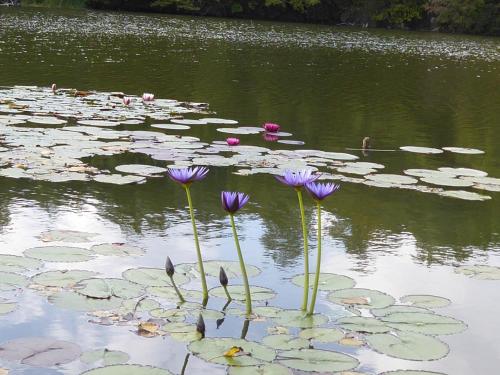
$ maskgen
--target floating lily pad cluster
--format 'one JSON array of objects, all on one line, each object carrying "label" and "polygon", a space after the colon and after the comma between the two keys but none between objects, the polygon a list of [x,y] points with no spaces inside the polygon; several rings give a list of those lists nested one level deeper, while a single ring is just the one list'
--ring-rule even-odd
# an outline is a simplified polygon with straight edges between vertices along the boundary
[{"label": "floating lily pad cluster", "polygon": [[[342,152],[327,152],[319,150],[273,150],[269,148],[251,145],[228,146],[225,142],[215,141],[209,144],[193,136],[166,134],[162,131],[188,130],[192,126],[226,126],[217,129],[220,133],[241,135],[266,134],[261,127],[239,126],[235,120],[207,117],[196,119],[183,118],[187,114],[203,115],[208,111],[205,103],[186,103],[168,99],[146,101],[131,95],[131,104],[126,105],[122,103],[123,92],[85,92],[74,90],[58,90],[55,95],[49,88],[17,86],[0,89],[0,129],[2,133],[0,156],[0,176],[57,182],[94,180],[103,183],[120,184],[143,183],[149,178],[164,175],[164,167],[184,167],[194,165],[233,167],[238,175],[268,174],[281,175],[287,170],[309,169],[322,171],[322,179],[364,184],[368,186],[406,189],[466,200],[488,200],[489,196],[462,189],[471,188],[493,192],[500,191],[500,178],[488,177],[486,172],[469,170],[465,168],[441,168],[437,171],[407,170],[406,175],[419,177],[377,173],[385,167],[381,164],[355,161],[359,156]],[[166,164],[162,167],[147,165],[119,165],[112,171],[105,171],[88,165],[82,159],[95,155],[112,156],[126,152],[141,153]],[[403,151],[435,154],[449,152],[480,154],[482,150],[454,147],[439,149],[403,145]],[[271,134],[281,143],[299,146],[304,142],[286,139],[291,133],[279,132]],[[128,130],[130,126],[144,125],[145,130]]]}]

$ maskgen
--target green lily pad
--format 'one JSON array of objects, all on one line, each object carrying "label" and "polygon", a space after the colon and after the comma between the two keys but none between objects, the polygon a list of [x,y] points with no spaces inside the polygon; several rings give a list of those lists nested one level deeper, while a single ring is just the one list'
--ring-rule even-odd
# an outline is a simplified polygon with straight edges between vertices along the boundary
[{"label": "green lily pad", "polygon": [[350,317],[345,317],[336,321],[343,328],[352,331],[364,333],[383,333],[388,332],[392,329],[385,324],[379,320],[375,318],[358,316],[354,316]]},{"label": "green lily pad", "polygon": [[0,345],[0,359],[11,361],[17,361],[23,364],[38,367],[50,367],[71,362],[79,357],[81,353],[80,347],[73,343],[66,341],[42,337],[30,337],[28,338],[21,338],[12,340]]},{"label": "green lily pad", "polygon": [[146,298],[142,298],[138,300],[132,299],[124,300],[120,308],[124,313],[136,311],[137,312],[149,312],[160,307],[160,303],[152,299]]},{"label": "green lily pad", "polygon": [[327,372],[347,371],[355,368],[359,365],[359,361],[355,358],[345,354],[331,351],[312,349],[303,349],[299,350],[293,350],[280,353],[279,362],[284,365],[293,369],[304,371]]},{"label": "green lily pad", "polygon": [[114,365],[93,369],[85,372],[80,375],[172,375],[172,373],[167,370],[149,366],[145,366],[132,364],[130,365]]},{"label": "green lily pad", "polygon": [[313,340],[318,342],[327,343],[336,342],[344,337],[344,333],[336,328],[312,328],[308,329],[304,329],[299,333],[299,337],[309,340]]},{"label": "green lily pad", "polygon": [[355,306],[359,308],[384,308],[394,304],[395,300],[392,296],[376,290],[357,288],[353,288],[351,289],[344,289],[332,292],[328,295],[328,299],[332,302],[349,306]]},{"label": "green lily pad", "polygon": [[189,315],[187,310],[177,309],[168,309],[158,308],[150,311],[150,315],[153,317],[166,319],[170,322],[184,322],[187,316]]},{"label": "green lily pad", "polygon": [[414,146],[403,146],[399,148],[404,151],[415,153],[428,154],[438,154],[443,153],[443,150],[435,148],[426,147]]},{"label": "green lily pad", "polygon": [[446,176],[442,176],[432,175],[434,176],[429,176],[421,178],[421,181],[429,184],[441,186],[456,187],[468,187],[473,185],[472,181]]},{"label": "green lily pad", "polygon": [[309,340],[302,338],[298,338],[292,335],[284,334],[276,334],[267,336],[262,339],[262,344],[278,350],[291,350],[305,348],[309,347]]},{"label": "green lily pad", "polygon": [[6,254],[0,254],[0,272],[23,272],[29,270],[40,268],[43,264],[42,262],[36,259]]},{"label": "green lily pad", "polygon": [[450,152],[464,154],[484,154],[484,151],[477,149],[472,148],[452,147],[443,147],[442,149]]},{"label": "green lily pad", "polygon": [[394,313],[411,313],[415,312],[426,313],[433,313],[432,311],[425,308],[413,306],[401,305],[393,305],[385,308],[373,309],[369,311],[376,317],[381,317]]},{"label": "green lily pad", "polygon": [[106,348],[105,349],[101,349],[89,351],[82,353],[80,360],[87,364],[95,364],[97,363],[106,366],[121,364],[128,362],[130,358],[128,354],[124,352],[120,351],[110,350]]},{"label": "green lily pad", "polygon": [[[206,338],[199,341],[192,342],[188,347],[193,354],[207,361],[218,364],[230,366],[254,366],[259,365],[265,362],[270,362],[275,359],[276,355],[274,350],[261,344],[243,339],[227,338]],[[233,347],[240,347],[246,355],[242,355],[230,357],[223,354]]]},{"label": "green lily pad", "polygon": [[115,167],[115,170],[119,172],[133,174],[143,176],[147,176],[164,173],[168,170],[165,168],[148,165],[138,164],[126,164],[124,165],[119,165]]},{"label": "green lily pad", "polygon": [[229,368],[228,375],[293,375],[292,371],[288,368],[274,363],[272,364],[266,364],[258,366],[240,367],[233,367],[235,366]]},{"label": "green lily pad", "polygon": [[38,259],[49,262],[80,262],[87,261],[94,258],[94,254],[92,251],[82,248],[77,247],[57,246],[47,246],[45,247],[36,247],[25,250],[24,253],[26,256]]},{"label": "green lily pad", "polygon": [[28,279],[24,276],[19,274],[8,272],[0,272],[0,286],[6,286],[8,291],[10,286],[27,286],[28,284]]},{"label": "green lily pad", "polygon": [[489,196],[463,190],[449,190],[447,191],[443,191],[438,193],[438,195],[446,197],[472,201],[482,201],[489,200],[492,198]]},{"label": "green lily pad", "polygon": [[234,125],[238,124],[238,121],[230,119],[214,118],[202,118],[199,120],[209,124],[223,124]]},{"label": "green lily pad", "polygon": [[138,297],[144,294],[145,290],[141,285],[126,280],[113,278],[99,279],[101,278],[90,278],[79,282],[75,287],[75,289],[79,294],[96,299],[107,299],[113,297],[125,299],[129,299]]},{"label": "green lily pad", "polygon": [[[174,288],[172,287],[163,287],[151,286],[146,289],[147,293],[154,296],[167,300],[167,301],[178,302],[179,298]],[[179,288],[181,293],[186,300],[203,300],[203,295],[201,291],[183,289]]]},{"label": "green lily pad", "polygon": [[408,295],[401,298],[400,301],[403,303],[408,303],[415,307],[428,308],[438,308],[445,307],[451,304],[451,302],[449,299],[442,297],[430,295]]},{"label": "green lily pad", "polygon": [[383,333],[370,335],[366,337],[368,344],[376,351],[392,357],[409,360],[422,361],[436,360],[445,357],[449,351],[449,347],[444,343],[434,337],[412,332],[398,332],[394,333]]},{"label": "green lily pad", "polygon": [[13,312],[16,308],[17,304],[16,303],[12,303],[6,302],[8,303],[0,302],[0,315],[4,315]]},{"label": "green lily pad", "polygon": [[171,337],[177,341],[186,342],[191,342],[201,340],[202,336],[200,332],[197,331],[196,326],[197,325],[180,322],[172,322],[164,325],[162,328],[164,331],[169,333]]},{"label": "green lily pad", "polygon": [[384,372],[380,374],[378,375],[447,375],[443,373],[425,371],[421,370],[397,370],[395,371]]},{"label": "green lily pad", "polygon": [[[356,283],[353,279],[346,276],[329,273],[321,273],[319,279],[318,290],[331,291],[350,288],[354,287]],[[292,278],[292,282],[296,285],[303,287],[304,285],[304,275],[298,275]],[[311,290],[314,284],[315,274],[309,274],[309,283]]]},{"label": "green lily pad", "polygon": [[37,284],[49,287],[62,287],[62,288],[75,286],[74,285],[82,280],[90,278],[96,275],[97,273],[92,271],[82,270],[56,270],[54,271],[49,271],[38,274],[32,277],[32,281]]},{"label": "green lily pad", "polygon": [[[223,267],[229,279],[237,278],[241,277],[241,268],[239,262],[233,261],[223,261],[213,260],[209,261],[204,261],[204,267],[205,275],[219,278],[220,267]],[[185,273],[191,276],[199,278],[200,276],[198,271],[198,267],[197,263],[185,263],[176,265],[176,271],[180,273]],[[248,277],[253,277],[257,276],[261,273],[260,269],[252,265],[246,265],[246,269]]]},{"label": "green lily pad", "polygon": [[307,315],[303,311],[297,310],[282,310],[274,320],[275,323],[279,325],[290,327],[307,328],[311,328],[322,325],[329,321],[327,316],[321,314]]},{"label": "green lily pad", "polygon": [[138,247],[125,244],[121,243],[109,243],[107,244],[101,244],[92,246],[91,249],[93,251],[97,254],[108,256],[138,256],[144,254],[144,249]]},{"label": "green lily pad", "polygon": [[[256,286],[250,286],[250,290],[251,296],[252,301],[262,301],[271,299],[275,297],[276,293],[272,290],[267,288]],[[243,285],[229,285],[227,288],[231,296],[234,300],[241,301],[245,301],[246,298],[245,293],[245,289]],[[216,287],[209,291],[210,295],[226,299],[227,297],[225,293],[224,288],[220,287]]]},{"label": "green lily pad", "polygon": [[[146,286],[172,286],[171,282],[164,269],[154,268],[149,268],[142,267],[138,268],[129,269],[123,272],[123,277],[128,280],[135,283]],[[181,285],[189,282],[189,278],[181,273],[174,273],[174,279],[176,284]]]},{"label": "green lily pad", "polygon": [[419,181],[417,179],[407,176],[392,174],[373,174],[369,175],[365,175],[365,178],[372,181],[377,182],[391,184],[405,184],[403,185],[410,184],[415,184]]},{"label": "green lily pad", "polygon": [[485,265],[473,265],[471,266],[461,266],[456,268],[455,272],[470,276],[473,278],[483,280],[500,280],[500,267],[491,266]]},{"label": "green lily pad", "polygon": [[151,127],[156,128],[168,130],[186,130],[190,129],[190,126],[185,125],[173,124],[152,124]]},{"label": "green lily pad", "polygon": [[445,335],[458,333],[464,331],[467,327],[467,325],[460,321],[453,318],[436,314],[422,313],[414,312],[416,313],[395,313],[382,317],[381,320],[386,323],[387,326],[403,331],[407,331],[433,335]]},{"label": "green lily pad", "polygon": [[136,183],[141,183],[146,181],[146,178],[142,176],[132,175],[128,175],[112,174],[108,175],[104,174],[94,176],[94,180],[101,183],[106,183],[111,184],[122,185]]},{"label": "green lily pad", "polygon": [[70,230],[52,230],[50,231],[44,232],[40,235],[40,239],[45,242],[65,242],[78,243],[89,242],[98,234],[94,233],[85,232]]},{"label": "green lily pad", "polygon": [[111,310],[121,307],[122,299],[115,297],[111,297],[108,299],[96,299],[90,298],[72,291],[62,291],[48,297],[49,302],[52,303],[61,308],[85,312],[89,312],[101,310],[108,311],[106,310]]},{"label": "green lily pad", "polygon": [[457,168],[445,167],[441,167],[437,170],[457,176],[479,177],[485,177],[489,174],[488,173],[480,170],[468,168]]},{"label": "green lily pad", "polygon": [[[270,306],[256,306],[258,307],[253,307],[252,312],[255,317],[260,318],[276,318],[283,309]],[[226,310],[226,314],[244,317],[246,317],[246,313],[244,310],[237,308],[231,308]]]}]

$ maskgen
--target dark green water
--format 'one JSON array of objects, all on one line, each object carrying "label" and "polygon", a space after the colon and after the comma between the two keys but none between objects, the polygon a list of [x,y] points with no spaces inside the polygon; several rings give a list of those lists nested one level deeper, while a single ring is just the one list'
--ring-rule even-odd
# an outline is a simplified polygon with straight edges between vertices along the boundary
[{"label": "dark green water", "polygon": [[[316,26],[131,14],[0,9],[0,85],[49,85],[54,81],[60,87],[133,93],[152,92],[157,96],[207,103],[220,117],[237,119],[241,125],[255,126],[267,121],[276,122],[311,149],[342,152],[349,147],[359,147],[362,138],[369,135],[378,149],[397,149],[402,145],[475,147],[485,151],[485,155],[422,155],[399,152],[372,153],[361,159],[384,164],[388,173],[398,173],[407,168],[467,167],[480,169],[500,178],[500,114],[500,44],[498,39],[418,33],[353,30]],[[350,275],[363,287],[379,289],[398,297],[407,294],[434,294],[450,298],[454,303],[441,311],[470,325],[465,333],[442,338],[450,347],[450,355],[436,362],[413,362],[393,359],[364,348],[349,351],[362,361],[359,371],[371,374],[401,368],[427,369],[451,374],[496,374],[500,350],[498,281],[473,280],[454,273],[454,267],[465,264],[500,265],[500,193],[485,192],[493,198],[485,202],[468,202],[410,191],[378,188],[343,183],[342,190],[326,203],[324,219],[325,246],[324,271]],[[35,236],[47,229],[63,228],[102,233],[102,241],[127,241],[147,248],[147,255],[139,259],[124,259],[107,263],[91,262],[85,266],[117,277],[126,268],[139,265],[161,267],[167,254],[178,263],[195,259],[190,229],[182,190],[162,178],[137,186],[117,186],[83,183],[52,184],[2,178],[0,189],[0,243],[5,252],[16,254],[39,244]],[[296,308],[302,292],[288,283],[288,279],[302,270],[301,234],[294,192],[281,186],[270,176],[235,177],[229,169],[213,169],[208,179],[193,188],[205,259],[236,259],[227,222],[218,202],[221,189],[237,189],[251,194],[251,203],[238,218],[246,260],[264,269],[254,284],[273,287],[280,293],[273,305]],[[14,317],[0,319],[0,341],[30,335],[52,336],[78,342],[86,349],[105,346],[129,352],[133,362],[161,366],[179,374],[184,358],[184,345],[160,338],[148,339],[135,336],[122,327],[103,327],[86,323],[87,316],[56,309],[31,292],[22,294],[23,307]],[[90,163],[109,168],[125,162],[145,162],[145,157],[127,155],[109,158],[96,158]],[[187,374],[225,370],[191,357]],[[206,142],[225,138],[211,126],[189,131]],[[216,336],[238,335],[240,322],[235,319],[210,332]],[[271,146],[255,136],[242,136],[243,143]],[[71,374],[84,369],[72,363],[58,370]],[[248,338],[259,338],[263,332],[250,328]],[[35,374],[38,370],[20,368],[14,373]],[[307,215],[314,222],[313,206],[308,202]],[[327,311],[328,305],[320,302],[319,310]]]}]

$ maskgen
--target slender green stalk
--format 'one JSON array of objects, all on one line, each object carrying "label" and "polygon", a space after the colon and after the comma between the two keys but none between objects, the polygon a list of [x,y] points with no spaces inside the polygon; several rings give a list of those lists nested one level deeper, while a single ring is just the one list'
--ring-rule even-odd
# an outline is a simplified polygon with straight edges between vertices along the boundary
[{"label": "slender green stalk", "polygon": [[230,218],[232,229],[239,260],[241,270],[244,283],[246,300],[246,316],[250,316],[252,312],[252,308],[251,297],[247,274],[240,246],[237,233],[233,214],[229,214]]},{"label": "slender green stalk", "polygon": [[300,188],[296,188],[298,198],[301,217],[304,247],[304,281],[303,302],[301,307],[302,311],[306,311],[308,302],[309,282],[309,265],[308,242],[308,237],[305,217],[305,213],[302,196],[302,192]]},{"label": "slender green stalk", "polygon": [[173,276],[171,277],[170,278],[171,282],[179,298],[181,303],[184,303],[185,301],[184,297],[183,296],[177,286],[174,280]]},{"label": "slender green stalk", "polygon": [[190,191],[189,189],[189,185],[183,185],[185,189],[188,201],[189,208],[192,225],[196,248],[197,254],[198,266],[201,277],[203,297],[203,304],[205,305],[208,300],[208,292],[205,273],[203,263],[199,242],[197,230],[194,215],[193,208]]},{"label": "slender green stalk", "polygon": [[223,286],[223,288],[227,297],[228,301],[231,301],[232,299],[231,295],[230,295],[228,290],[227,287],[228,286]]},{"label": "slender green stalk", "polygon": [[315,276],[312,296],[309,310],[308,315],[314,314],[314,311],[317,294],[320,274],[321,262],[322,241],[321,236],[321,205],[319,201],[316,202],[317,206],[317,256]]}]

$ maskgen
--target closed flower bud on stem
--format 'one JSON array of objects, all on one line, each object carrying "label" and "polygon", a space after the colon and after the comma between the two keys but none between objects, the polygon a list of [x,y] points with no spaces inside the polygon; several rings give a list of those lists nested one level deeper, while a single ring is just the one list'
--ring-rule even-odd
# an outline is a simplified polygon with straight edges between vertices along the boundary
[{"label": "closed flower bud on stem", "polygon": [[206,329],[204,320],[202,314],[200,314],[197,321],[196,328],[197,332],[199,332],[202,336],[203,339],[205,336],[205,331]]},{"label": "closed flower bud on stem", "polygon": [[165,269],[168,276],[171,278],[173,277],[175,271],[174,266],[169,257],[167,257],[165,265]]}]

